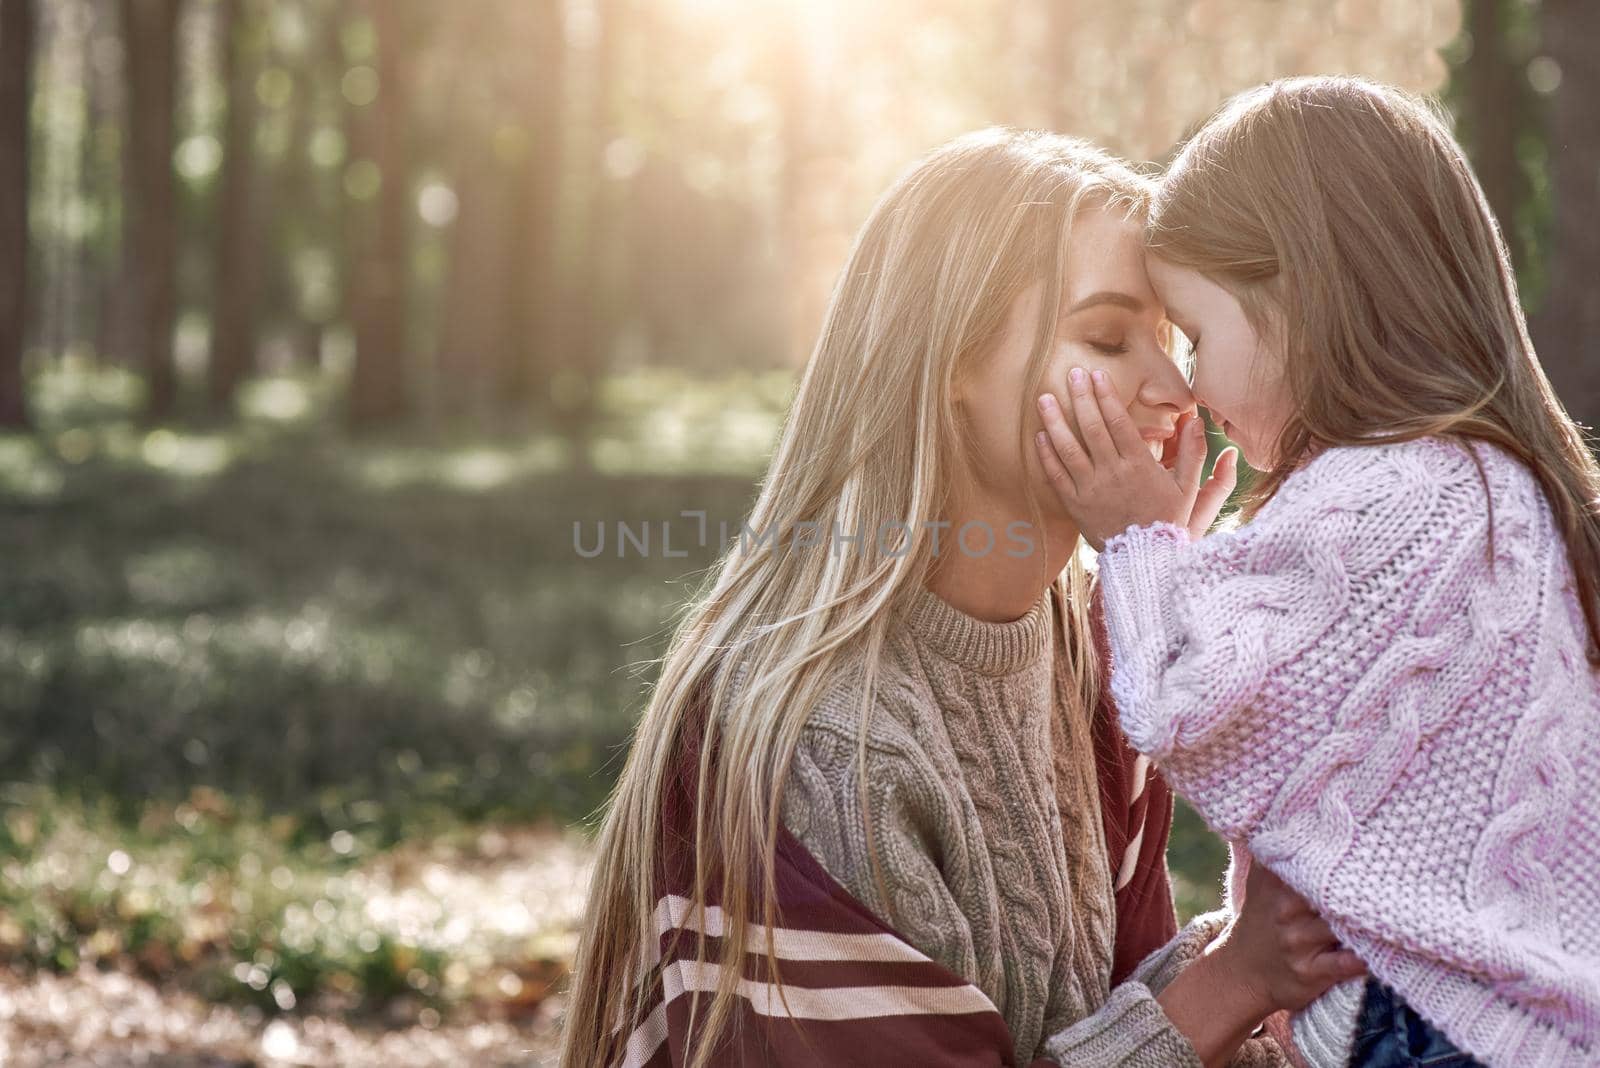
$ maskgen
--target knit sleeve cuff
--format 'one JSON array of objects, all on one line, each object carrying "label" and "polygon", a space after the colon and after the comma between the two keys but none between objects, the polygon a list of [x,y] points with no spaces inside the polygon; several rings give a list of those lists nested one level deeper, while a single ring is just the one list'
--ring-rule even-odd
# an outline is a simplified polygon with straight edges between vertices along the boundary
[{"label": "knit sleeve cuff", "polygon": [[1207,946],[1221,934],[1233,917],[1227,909],[1220,909],[1194,917],[1165,945],[1154,951],[1136,966],[1129,980],[1144,984],[1155,994],[1162,992],[1181,971],[1201,955]]},{"label": "knit sleeve cuff", "polygon": [[1288,1017],[1290,1035],[1285,1037],[1296,1049],[1302,1063],[1309,1068],[1339,1068],[1348,1063],[1353,1048],[1356,1029],[1366,989],[1366,978],[1358,977],[1334,985],[1300,1011]]},{"label": "knit sleeve cuff", "polygon": [[1099,581],[1104,601],[1107,631],[1113,653],[1112,689],[1124,731],[1136,749],[1159,760],[1165,754],[1177,729],[1170,716],[1162,713],[1161,702],[1145,699],[1182,646],[1184,638],[1175,607],[1173,574],[1178,553],[1190,542],[1185,528],[1161,521],[1150,525],[1131,527],[1107,540],[1098,560]]},{"label": "knit sleeve cuff", "polygon": [[1293,1062],[1288,1058],[1279,1043],[1271,1037],[1262,1036],[1246,1040],[1228,1063],[1228,1068],[1294,1068]]},{"label": "knit sleeve cuff", "polygon": [[1098,1011],[1046,1039],[1042,1047],[1047,1058],[1063,1066],[1093,1066],[1107,1068],[1204,1068],[1191,1042],[1176,1029],[1148,987],[1130,979],[1118,986]]}]

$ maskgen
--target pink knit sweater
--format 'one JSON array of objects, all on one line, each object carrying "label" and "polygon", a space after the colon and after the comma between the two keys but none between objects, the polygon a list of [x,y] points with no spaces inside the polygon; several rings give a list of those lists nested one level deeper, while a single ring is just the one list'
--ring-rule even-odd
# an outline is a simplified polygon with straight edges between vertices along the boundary
[{"label": "pink knit sweater", "polygon": [[1248,525],[1191,542],[1183,529],[1166,524],[1130,528],[1108,541],[1099,563],[1114,661],[1111,686],[1126,733],[1221,836],[1241,844],[1311,902],[1344,943],[1454,1043],[1493,1067],[1600,1064],[1600,677],[1585,661],[1586,633],[1563,540],[1539,485],[1524,465],[1492,445],[1473,444],[1483,475],[1464,446],[1429,437],[1408,443],[1329,449],[1294,473]]}]

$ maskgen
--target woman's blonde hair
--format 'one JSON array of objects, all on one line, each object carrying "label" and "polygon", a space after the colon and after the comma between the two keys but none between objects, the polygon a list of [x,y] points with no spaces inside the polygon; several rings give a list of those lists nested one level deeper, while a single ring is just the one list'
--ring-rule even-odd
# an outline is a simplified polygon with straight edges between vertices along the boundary
[{"label": "woman's blonde hair", "polygon": [[1299,77],[1272,82],[1232,98],[1184,145],[1162,182],[1147,223],[1147,244],[1164,260],[1196,270],[1235,294],[1258,333],[1279,343],[1294,410],[1278,438],[1273,466],[1253,485],[1246,515],[1266,501],[1292,471],[1322,448],[1438,436],[1493,443],[1521,459],[1538,477],[1564,536],[1589,631],[1591,661],[1600,659],[1600,472],[1580,430],[1558,401],[1531,344],[1504,241],[1473,172],[1438,105],[1398,89],[1351,77]]},{"label": "woman's blonde hair", "polygon": [[[609,1063],[634,1027],[651,992],[663,796],[685,749],[699,752],[694,799],[693,903],[703,909],[713,884],[724,916],[719,985],[704,1008],[694,995],[690,1064],[704,1064],[729,1025],[753,921],[774,924],[774,859],[786,774],[809,711],[850,656],[865,666],[858,759],[863,762],[876,673],[891,609],[924,583],[937,560],[923,532],[942,515],[950,485],[972,474],[973,448],[952,400],[952,385],[998,338],[1014,300],[1035,281],[1045,286],[1027,375],[1037,388],[1054,335],[1071,220],[1089,202],[1142,219],[1152,182],[1085,141],[1042,132],[993,127],[957,138],[917,161],[879,200],[853,244],[746,526],[754,536],[731,543],[678,623],[603,824],[565,1024],[562,1066]],[[1052,584],[1069,646],[1077,700],[1093,709],[1097,684],[1083,567],[1077,560],[1059,574],[1047,574],[1048,554],[1038,550],[1041,589]],[[800,530],[866,534],[843,550],[794,547]],[[1032,388],[1016,398],[1020,426],[1032,403]],[[1030,485],[1027,492],[1035,533],[1043,513]],[[778,963],[768,947],[766,965],[775,976]],[[1031,445],[1019,435],[1019,461]],[[703,935],[696,958],[707,960]]]}]

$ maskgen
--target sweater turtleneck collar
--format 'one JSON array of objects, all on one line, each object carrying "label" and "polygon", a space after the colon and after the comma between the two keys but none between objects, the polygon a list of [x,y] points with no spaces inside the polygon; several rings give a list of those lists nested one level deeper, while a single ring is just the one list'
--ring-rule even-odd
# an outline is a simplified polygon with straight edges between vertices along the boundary
[{"label": "sweater turtleneck collar", "polygon": [[1009,622],[993,622],[980,619],[958,609],[928,588],[918,583],[901,610],[912,632],[923,642],[952,662],[980,673],[990,675],[1007,674],[1033,664],[1049,647],[1053,630],[1053,596],[1047,587],[1024,616]]}]

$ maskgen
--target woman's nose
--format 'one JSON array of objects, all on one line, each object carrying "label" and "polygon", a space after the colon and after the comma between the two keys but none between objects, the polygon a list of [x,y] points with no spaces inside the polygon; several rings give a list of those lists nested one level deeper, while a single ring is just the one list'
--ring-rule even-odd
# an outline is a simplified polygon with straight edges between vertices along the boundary
[{"label": "woman's nose", "polygon": [[1154,366],[1146,377],[1139,392],[1139,399],[1148,406],[1155,408],[1166,408],[1178,414],[1196,409],[1196,401],[1189,384],[1177,366],[1169,359],[1164,358]]}]

